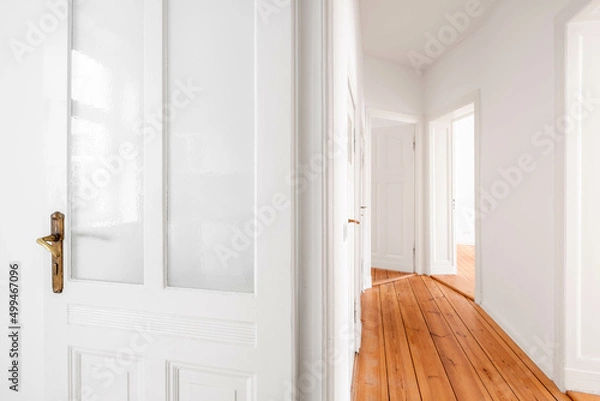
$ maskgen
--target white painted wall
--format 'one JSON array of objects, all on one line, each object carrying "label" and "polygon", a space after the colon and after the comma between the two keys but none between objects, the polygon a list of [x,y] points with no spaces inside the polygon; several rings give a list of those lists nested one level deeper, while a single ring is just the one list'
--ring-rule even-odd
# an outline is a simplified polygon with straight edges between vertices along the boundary
[{"label": "white painted wall", "polygon": [[[425,75],[424,82],[426,111],[432,118],[461,97],[481,89],[481,166],[482,202],[485,213],[482,223],[482,254],[483,306],[550,377],[553,372],[555,300],[554,265],[554,167],[552,154],[546,157],[532,141],[536,133],[555,122],[554,19],[568,0],[532,0],[528,1],[506,0],[500,4],[485,26],[440,60]],[[492,193],[506,199],[489,200]]]},{"label": "white painted wall", "polygon": [[44,65],[44,45],[52,39],[52,33],[38,39],[37,46],[27,47],[22,58],[17,59],[11,50],[10,45],[14,39],[27,44],[28,21],[35,25],[45,13],[43,0],[28,0],[12,4],[4,4],[4,10],[0,15],[0,119],[2,123],[2,132],[0,136],[0,168],[4,173],[2,177],[2,195],[0,199],[0,208],[3,212],[0,236],[0,308],[2,315],[7,316],[7,282],[9,261],[21,262],[21,295],[20,316],[23,329],[21,341],[21,385],[19,393],[9,392],[6,379],[6,369],[8,365],[8,339],[5,334],[7,318],[2,319],[2,334],[0,338],[0,363],[2,367],[2,384],[0,388],[0,399],[10,401],[44,400],[44,366],[40,357],[44,352],[43,305],[43,285],[50,285],[50,260],[46,251],[36,244],[36,238],[49,234],[51,206],[39,201],[46,198],[47,188],[29,185],[28,182],[40,182],[35,178],[40,174],[45,174],[43,167],[50,156],[44,150],[44,121],[45,117],[43,77]]},{"label": "white painted wall", "polygon": [[421,115],[423,111],[423,98],[422,77],[416,74],[414,69],[370,56],[365,54],[364,62],[365,103],[367,107],[402,113]]},{"label": "white painted wall", "polygon": [[455,211],[455,236],[456,244],[461,245],[475,245],[475,224],[474,207],[475,199],[474,195],[475,181],[475,156],[474,152],[475,148],[475,135],[474,116],[470,116],[454,122],[452,130],[453,134],[454,150],[453,160],[454,166],[454,185]]}]

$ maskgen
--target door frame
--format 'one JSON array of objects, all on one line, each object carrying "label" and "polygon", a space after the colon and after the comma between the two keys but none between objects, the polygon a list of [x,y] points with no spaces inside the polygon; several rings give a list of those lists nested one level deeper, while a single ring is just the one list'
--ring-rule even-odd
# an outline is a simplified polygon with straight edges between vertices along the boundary
[{"label": "door frame", "polygon": [[[573,158],[580,137],[574,131],[563,139],[559,137],[553,137],[555,168],[555,264],[554,278],[555,284],[555,320],[553,364],[553,379],[562,391],[568,390],[566,381],[580,383],[584,386],[591,386],[597,382],[597,377],[587,373],[571,371],[567,378],[567,354],[569,345],[567,332],[569,297],[568,277],[576,276],[578,268],[578,223],[573,224],[574,216],[579,210],[578,204],[580,197],[572,188],[576,186],[579,169],[577,161]],[[594,2],[594,0],[573,0],[555,17],[555,94],[555,116],[557,122],[569,115],[569,102],[571,98],[566,87],[569,82],[568,55],[568,26],[576,16]]]},{"label": "door frame", "polygon": [[[415,188],[414,196],[415,208],[414,212],[415,220],[415,227],[414,238],[415,242],[414,267],[414,272],[418,274],[426,274],[423,254],[424,234],[424,210],[423,203],[424,197],[423,152],[423,119],[421,115],[400,113],[372,107],[368,107],[367,112],[365,141],[366,145],[366,157],[365,164],[366,186],[363,190],[367,205],[365,220],[366,239],[365,243],[372,243],[371,227],[373,218],[371,213],[372,209],[371,199],[372,191],[372,162],[373,158],[372,149],[372,119],[381,119],[415,125],[414,169],[415,173]],[[365,270],[363,279],[367,288],[372,287],[371,268]],[[371,247],[369,246],[363,257],[364,266],[371,266]]]},{"label": "door frame", "polygon": [[[427,205],[428,234],[427,239],[427,274],[432,275],[433,245],[433,239],[436,228],[433,223],[432,212],[435,199],[433,199],[434,190],[433,169],[433,133],[431,127],[432,122],[441,119],[473,104],[474,124],[475,130],[474,134],[475,170],[475,257],[475,272],[476,276],[475,285],[475,302],[480,305],[483,301],[483,270],[481,232],[481,214],[477,212],[481,205],[481,102],[480,90],[476,90],[451,103],[439,111],[427,117],[427,142],[426,149],[428,162],[426,168],[428,200]],[[448,172],[452,176],[448,178],[452,184],[450,189],[454,192],[454,183],[453,170],[451,167]],[[454,247],[455,229],[453,221],[452,226],[453,232],[450,245]],[[450,156],[454,151],[449,148]],[[454,121],[455,117],[450,119]]]}]

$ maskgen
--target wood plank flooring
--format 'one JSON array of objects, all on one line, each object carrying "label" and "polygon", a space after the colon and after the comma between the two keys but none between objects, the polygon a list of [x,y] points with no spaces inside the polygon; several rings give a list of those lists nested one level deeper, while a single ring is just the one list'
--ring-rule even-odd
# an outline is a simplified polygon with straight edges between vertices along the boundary
[{"label": "wood plank flooring", "polygon": [[[354,385],[355,401],[397,401],[401,400],[446,401],[518,400],[527,401],[571,400],[553,384],[483,310],[463,296],[427,276],[414,276],[394,282],[380,285],[366,292],[363,297],[363,345],[357,361],[356,381]],[[374,282],[389,279],[385,271],[374,270]]]},{"label": "wood plank flooring", "polygon": [[452,288],[472,300],[474,300],[475,286],[475,246],[459,245],[457,247],[457,265],[458,275],[440,275],[432,276],[434,279]]},{"label": "wood plank flooring", "polygon": [[373,268],[372,271],[373,282],[373,286],[377,286],[390,283],[404,279],[416,275],[413,273],[405,273],[393,271],[384,270],[384,269]]}]

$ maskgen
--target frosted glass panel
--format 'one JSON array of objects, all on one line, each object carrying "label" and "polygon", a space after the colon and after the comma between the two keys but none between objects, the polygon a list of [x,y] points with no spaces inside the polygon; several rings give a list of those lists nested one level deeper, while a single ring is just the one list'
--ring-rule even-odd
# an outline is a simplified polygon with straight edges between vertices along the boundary
[{"label": "frosted glass panel", "polygon": [[168,4],[168,49],[169,53],[168,84],[169,91],[168,150],[168,286],[222,291],[251,293],[254,287],[254,240],[253,231],[255,203],[255,134],[254,39],[255,2],[244,0],[210,1],[170,0]]},{"label": "frosted glass panel", "polygon": [[73,279],[143,284],[143,201],[142,197],[143,163],[142,139],[138,132],[143,116],[143,14],[143,0],[103,0],[99,1],[74,2],[73,9],[72,72],[71,78],[72,98],[71,143],[72,245],[72,274]]}]

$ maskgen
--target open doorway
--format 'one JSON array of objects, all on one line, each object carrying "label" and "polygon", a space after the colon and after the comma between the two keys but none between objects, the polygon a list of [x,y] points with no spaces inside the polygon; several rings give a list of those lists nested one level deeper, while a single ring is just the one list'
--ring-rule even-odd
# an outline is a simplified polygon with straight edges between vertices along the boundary
[{"label": "open doorway", "polygon": [[453,288],[469,298],[475,300],[476,278],[477,219],[476,208],[477,143],[475,103],[468,103],[430,122],[431,160],[431,207],[430,211],[431,237],[430,272],[435,279]]}]

